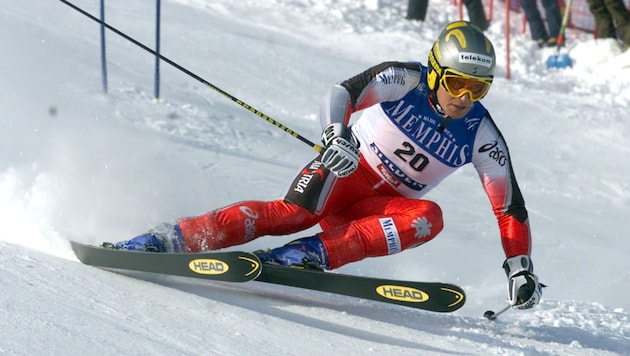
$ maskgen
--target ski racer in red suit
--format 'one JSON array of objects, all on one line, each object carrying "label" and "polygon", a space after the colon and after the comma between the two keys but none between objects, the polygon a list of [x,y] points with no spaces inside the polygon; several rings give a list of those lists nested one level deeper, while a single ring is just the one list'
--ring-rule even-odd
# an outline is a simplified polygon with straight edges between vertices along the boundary
[{"label": "ski racer in red suit", "polygon": [[[477,171],[497,219],[506,259],[504,265],[508,278],[508,297],[514,308],[530,308],[539,302],[542,291],[530,259],[531,239],[527,211],[514,175],[507,146],[486,108],[479,102],[488,92],[492,83],[496,59],[492,44],[476,26],[462,21],[446,25],[429,53],[428,67],[412,62],[387,62],[370,68],[358,75],[333,86],[322,102],[320,115],[324,150],[301,170],[283,199],[274,201],[244,201],[195,217],[181,219],[174,225],[166,224],[130,240],[113,244],[115,248],[148,250],[158,252],[194,252],[220,249],[249,242],[261,236],[293,234],[319,224],[322,230],[314,236],[298,239],[278,248],[255,252],[263,262],[310,268],[331,269],[366,258],[394,254],[430,241],[443,229],[442,211],[437,204],[421,197],[464,164],[472,163]],[[361,116],[349,127],[351,113],[363,111]]]}]

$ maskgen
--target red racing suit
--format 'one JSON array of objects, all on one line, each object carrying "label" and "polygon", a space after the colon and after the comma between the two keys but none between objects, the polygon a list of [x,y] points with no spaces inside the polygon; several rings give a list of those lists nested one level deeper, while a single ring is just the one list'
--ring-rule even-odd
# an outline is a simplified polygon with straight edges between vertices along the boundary
[{"label": "red racing suit", "polygon": [[529,255],[531,242],[527,211],[513,172],[507,145],[485,107],[477,101],[465,117],[457,119],[448,118],[433,104],[426,80],[426,67],[418,63],[385,62],[334,86],[322,102],[320,117],[323,127],[332,122],[349,124],[353,112],[362,111],[361,116],[350,126],[360,145],[360,163],[358,169],[347,178],[337,178],[321,165],[319,156],[307,164],[297,176],[283,199],[269,202],[245,201],[195,217],[182,219],[179,223],[188,251],[213,250],[245,243],[264,235],[286,235],[304,230],[319,223],[323,231],[318,234],[326,248],[329,260],[325,261],[330,270],[364,258],[393,254],[424,243],[435,237],[443,228],[441,209],[437,204],[421,198],[446,177],[465,164],[472,163],[478,173],[498,222],[502,244],[506,257]]}]

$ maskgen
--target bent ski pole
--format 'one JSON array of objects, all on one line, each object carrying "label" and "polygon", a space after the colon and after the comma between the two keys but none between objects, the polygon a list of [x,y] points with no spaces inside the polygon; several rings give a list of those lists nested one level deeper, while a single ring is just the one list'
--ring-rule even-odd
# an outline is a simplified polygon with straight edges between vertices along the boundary
[{"label": "bent ski pole", "polygon": [[261,118],[279,128],[285,132],[305,143],[318,152],[322,151],[323,147],[314,143],[272,118],[255,108],[214,85],[205,80],[199,76],[166,57],[160,54],[126,34],[80,8],[66,0],[59,0],[63,3],[96,22],[97,22],[118,35],[129,41],[148,52],[158,57],[165,62],[177,69],[193,78],[231,100]]},{"label": "bent ski pole", "polygon": [[491,310],[486,311],[483,316],[489,320],[495,320],[498,316],[502,314],[511,308],[511,305],[507,305],[502,309],[496,312],[495,312]]}]

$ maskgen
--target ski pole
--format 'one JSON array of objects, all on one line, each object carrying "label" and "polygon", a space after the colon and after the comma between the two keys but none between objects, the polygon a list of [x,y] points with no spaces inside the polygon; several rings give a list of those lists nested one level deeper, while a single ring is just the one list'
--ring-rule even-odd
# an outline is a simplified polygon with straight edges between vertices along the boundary
[{"label": "ski pole", "polygon": [[321,152],[324,148],[314,143],[272,118],[255,108],[216,86],[205,80],[199,76],[166,57],[160,54],[126,34],[94,16],[66,0],[59,0],[63,3],[96,22],[97,22],[113,32],[155,56],[159,57],[160,59],[212,89],[254,114],[308,145],[316,151]]},{"label": "ski pole", "polygon": [[491,310],[489,310],[484,313],[484,317],[485,317],[489,320],[495,320],[498,316],[502,314],[511,308],[511,305],[507,305],[502,309],[497,312],[495,312]]}]

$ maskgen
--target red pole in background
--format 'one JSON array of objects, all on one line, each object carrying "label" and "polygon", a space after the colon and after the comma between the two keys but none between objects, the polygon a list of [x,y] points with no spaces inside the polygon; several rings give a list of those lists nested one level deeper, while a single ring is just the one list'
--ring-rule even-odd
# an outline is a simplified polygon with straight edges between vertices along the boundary
[{"label": "red pole in background", "polygon": [[506,78],[510,80],[510,15],[510,0],[505,0],[506,9],[505,14],[505,25],[506,45]]}]

